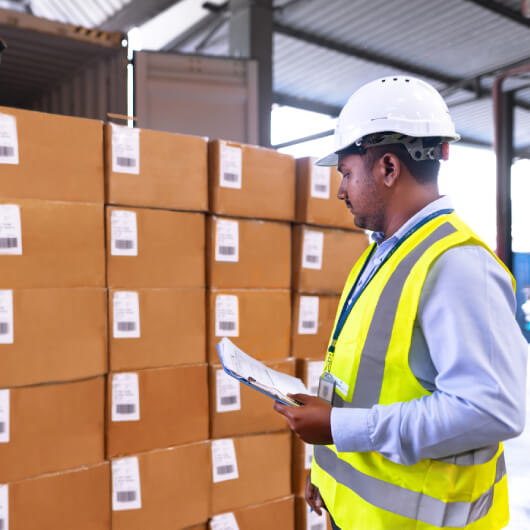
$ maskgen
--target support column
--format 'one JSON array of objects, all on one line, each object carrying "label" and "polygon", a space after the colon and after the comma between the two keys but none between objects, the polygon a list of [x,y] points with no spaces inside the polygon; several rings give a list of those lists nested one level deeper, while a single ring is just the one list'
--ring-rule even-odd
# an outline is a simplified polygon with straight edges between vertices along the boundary
[{"label": "support column", "polygon": [[230,27],[229,31],[230,55],[236,57],[255,59],[258,64],[258,115],[259,144],[266,147],[270,146],[271,111],[273,100],[272,71],[272,57],[273,35],[272,29],[273,17],[273,0],[230,0],[229,6],[230,10]]}]

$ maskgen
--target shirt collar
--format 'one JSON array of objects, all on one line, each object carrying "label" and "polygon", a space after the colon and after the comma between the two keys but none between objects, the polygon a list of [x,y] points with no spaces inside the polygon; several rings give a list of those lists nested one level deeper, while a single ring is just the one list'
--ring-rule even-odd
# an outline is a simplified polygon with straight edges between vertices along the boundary
[{"label": "shirt collar", "polygon": [[[447,196],[442,196],[427,205],[408,220],[387,240],[394,242],[398,240],[412,227],[436,211],[444,209],[453,209],[451,198]],[[381,245],[385,240],[385,234],[382,232],[373,232],[371,238],[377,245]]]}]

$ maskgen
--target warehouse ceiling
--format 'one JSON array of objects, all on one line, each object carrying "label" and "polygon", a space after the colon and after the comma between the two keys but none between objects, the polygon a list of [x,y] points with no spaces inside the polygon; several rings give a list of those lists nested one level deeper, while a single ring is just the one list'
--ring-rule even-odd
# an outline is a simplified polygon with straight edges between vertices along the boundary
[{"label": "warehouse ceiling", "polygon": [[[491,91],[495,73],[506,67],[530,61],[530,20],[522,15],[522,0],[447,0],[440,2],[419,0],[275,0],[273,75],[274,100],[279,103],[336,115],[351,93],[362,84],[377,77],[399,73],[418,76],[430,82],[445,95],[460,134],[470,143],[490,145],[493,139],[493,109]],[[206,3],[200,0],[81,0],[22,0],[36,15],[104,30],[125,31],[143,24],[165,10],[164,16],[179,17],[178,31],[160,48],[164,51],[213,55],[228,55],[229,2]],[[526,89],[518,92],[516,98],[518,104],[515,114],[515,144],[520,154],[530,155],[530,87],[530,78],[517,81]],[[203,7],[201,16],[186,27],[186,10],[193,2]]]}]

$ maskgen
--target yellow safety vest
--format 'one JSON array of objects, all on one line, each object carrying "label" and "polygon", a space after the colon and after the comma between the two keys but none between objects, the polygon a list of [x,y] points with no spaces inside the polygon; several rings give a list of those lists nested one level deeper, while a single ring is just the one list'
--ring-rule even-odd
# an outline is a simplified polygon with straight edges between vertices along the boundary
[{"label": "yellow safety vest", "polygon": [[[339,527],[344,530],[422,530],[442,528],[464,528],[472,530],[496,530],[504,527],[509,520],[507,483],[503,449],[501,443],[441,459],[424,459],[411,466],[395,463],[376,452],[338,452],[335,446],[315,445],[311,472],[312,482],[317,486],[330,513]],[[369,408],[376,404],[384,405],[417,399],[430,394],[416,379],[408,363],[410,345],[421,292],[429,268],[442,253],[455,246],[473,244],[488,248],[455,214],[449,213],[430,220],[405,240],[372,279],[353,307],[336,342],[330,372],[339,382],[335,389],[333,406]],[[371,250],[369,248],[352,269],[343,291],[339,310],[343,305]]]}]

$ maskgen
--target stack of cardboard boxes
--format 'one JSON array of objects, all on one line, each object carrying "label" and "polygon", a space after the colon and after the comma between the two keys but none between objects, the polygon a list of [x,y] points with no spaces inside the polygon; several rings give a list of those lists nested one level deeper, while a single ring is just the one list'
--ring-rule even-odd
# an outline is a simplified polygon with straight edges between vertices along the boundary
[{"label": "stack of cardboard boxes", "polygon": [[5,108],[0,108],[0,483],[0,528],[15,530],[52,529],[60,522],[63,528],[106,529],[110,527],[110,474],[104,451],[104,375],[107,370],[106,337],[105,246],[104,240],[102,128],[100,122]]},{"label": "stack of cardboard boxes", "polygon": [[212,448],[213,481],[211,495],[212,528],[266,529],[273,525],[288,530],[294,526],[294,507],[290,480],[291,443],[286,421],[272,410],[272,402],[226,375],[219,363],[216,346],[223,336],[229,337],[235,344],[273,368],[294,375],[295,365],[289,354],[291,308],[290,285],[291,221],[294,217],[295,172],[293,158],[266,149],[216,140],[209,143],[209,188],[211,216],[207,218],[208,349],[210,396],[210,432]]},{"label": "stack of cardboard boxes", "polygon": [[109,371],[107,389],[106,457],[112,462],[112,528],[118,530],[146,529],[171,530],[204,523],[208,519],[210,473],[208,431],[208,396],[205,333],[206,328],[204,259],[205,249],[205,211],[207,207],[207,144],[206,139],[107,124],[105,128],[105,168],[107,191],[107,282],[109,289]]},{"label": "stack of cardboard boxes", "polygon": [[[315,166],[316,159],[307,157],[296,160],[296,222],[293,227],[293,309],[291,353],[297,360],[297,374],[304,382],[310,393],[316,395],[330,336],[332,332],[342,288],[352,266],[366,248],[369,241],[364,233],[353,230],[353,218],[345,205],[339,204],[337,194],[341,181],[341,175],[333,168]],[[296,496],[296,510],[297,530],[326,528],[326,519],[310,511],[303,498],[307,479],[312,461],[312,447],[293,435],[293,491]]]}]

